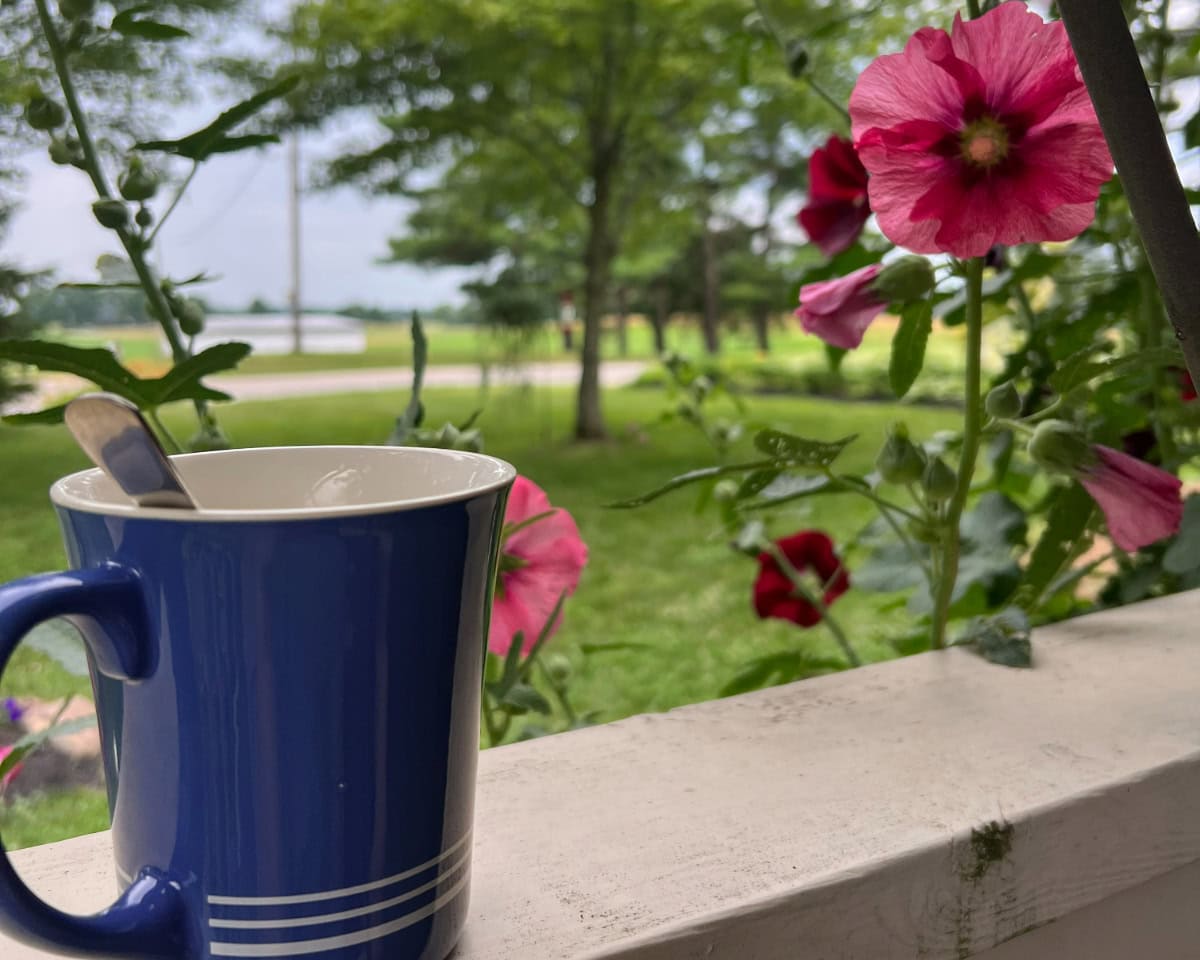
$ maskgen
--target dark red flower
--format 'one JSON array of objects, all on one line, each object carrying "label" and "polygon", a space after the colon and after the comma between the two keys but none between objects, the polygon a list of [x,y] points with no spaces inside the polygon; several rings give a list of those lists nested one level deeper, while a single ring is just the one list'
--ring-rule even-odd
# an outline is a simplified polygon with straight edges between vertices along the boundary
[{"label": "dark red flower", "polygon": [[1184,403],[1196,400],[1199,394],[1190,374],[1186,368],[1178,368],[1177,372],[1180,389],[1180,398]]},{"label": "dark red flower", "polygon": [[[835,553],[832,540],[820,531],[808,530],[775,541],[776,545],[794,568],[799,572],[812,571],[823,590],[823,602],[827,608],[850,587],[850,577]],[[754,607],[759,617],[784,619],[806,628],[820,623],[821,614],[811,602],[798,595],[794,585],[770,553],[764,552],[758,556],[759,572],[753,587]]]},{"label": "dark red flower", "polygon": [[849,248],[856,240],[870,214],[867,190],[867,174],[850,140],[833,134],[822,148],[816,149],[809,160],[809,199],[797,218],[811,240],[817,244],[826,256],[833,256]]}]

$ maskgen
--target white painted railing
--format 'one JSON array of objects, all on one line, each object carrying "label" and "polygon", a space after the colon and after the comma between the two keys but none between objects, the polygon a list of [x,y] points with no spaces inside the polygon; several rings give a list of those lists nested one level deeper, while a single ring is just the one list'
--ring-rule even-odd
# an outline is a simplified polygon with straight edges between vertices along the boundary
[{"label": "white painted railing", "polygon": [[[945,960],[1197,960],[1200,947],[1200,593],[1190,593],[1080,619],[1036,632],[1034,671],[994,667],[961,650],[931,654],[490,751],[482,756],[471,922],[455,960]],[[14,854],[21,873],[58,906],[82,912],[106,904],[114,889],[106,834]],[[2,960],[43,960],[43,954],[0,940]]]}]

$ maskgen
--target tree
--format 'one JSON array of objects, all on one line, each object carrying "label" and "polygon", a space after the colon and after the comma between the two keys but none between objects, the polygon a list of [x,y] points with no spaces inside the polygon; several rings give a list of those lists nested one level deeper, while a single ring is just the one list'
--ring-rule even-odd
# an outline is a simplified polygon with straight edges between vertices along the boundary
[{"label": "tree", "polygon": [[383,112],[384,139],[370,148],[345,155],[331,167],[332,180],[405,193],[432,167],[452,172],[471,162],[488,182],[498,157],[513,165],[505,172],[510,182],[522,178],[532,196],[556,195],[559,206],[574,211],[560,226],[574,243],[583,279],[583,363],[575,432],[580,439],[604,436],[598,376],[601,316],[608,309],[613,265],[626,238],[632,212],[641,200],[664,187],[663,178],[716,102],[733,99],[739,87],[739,52],[761,44],[761,37],[744,31],[745,3],[734,0],[528,0],[517,5],[499,0],[451,0],[433,5],[414,0],[373,3],[319,0],[299,8],[291,38],[310,73],[310,98],[299,107],[300,118],[313,122],[335,107],[369,107]]}]

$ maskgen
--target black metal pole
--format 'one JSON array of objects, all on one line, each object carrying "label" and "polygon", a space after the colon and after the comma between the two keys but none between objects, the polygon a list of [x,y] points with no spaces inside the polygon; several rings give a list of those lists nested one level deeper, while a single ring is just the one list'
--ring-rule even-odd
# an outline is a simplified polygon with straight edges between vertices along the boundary
[{"label": "black metal pole", "polygon": [[1058,0],[1058,6],[1118,171],[1166,309],[1194,380],[1200,384],[1200,239],[1157,110],[1119,0]]}]

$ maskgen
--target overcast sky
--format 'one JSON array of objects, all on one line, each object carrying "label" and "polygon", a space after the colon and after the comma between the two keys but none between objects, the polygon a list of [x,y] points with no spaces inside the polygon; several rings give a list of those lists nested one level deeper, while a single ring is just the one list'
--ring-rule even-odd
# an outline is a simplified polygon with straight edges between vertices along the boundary
[{"label": "overcast sky", "polygon": [[[176,278],[204,271],[219,276],[219,280],[196,291],[217,305],[243,308],[254,296],[283,304],[289,290],[287,232],[287,156],[282,146],[214,159],[202,168],[157,243],[163,271]],[[337,306],[352,302],[399,307],[426,307],[461,299],[457,289],[464,276],[460,271],[427,271],[403,265],[375,265],[387,249],[386,238],[402,229],[405,205],[395,198],[366,198],[350,190],[305,195],[302,204],[303,298],[311,306]],[[98,255],[119,252],[114,236],[93,221],[89,208],[95,194],[83,173],[71,167],[57,167],[40,153],[26,157],[27,178],[22,190],[23,202],[0,246],[0,261],[13,260],[29,268],[53,268],[61,280],[93,280]]]}]

